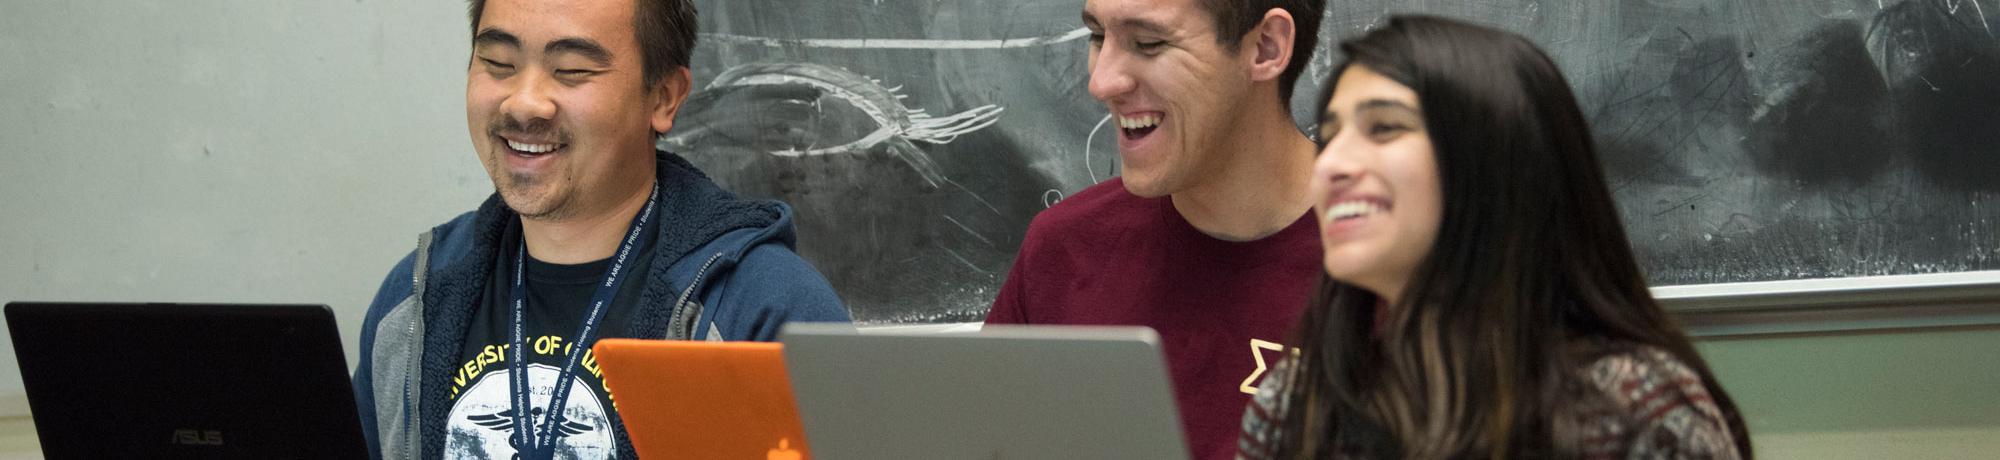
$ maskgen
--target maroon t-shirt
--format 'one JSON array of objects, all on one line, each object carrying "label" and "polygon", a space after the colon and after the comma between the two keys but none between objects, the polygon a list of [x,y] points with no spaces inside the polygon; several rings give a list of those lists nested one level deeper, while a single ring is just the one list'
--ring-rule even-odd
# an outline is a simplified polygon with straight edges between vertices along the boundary
[{"label": "maroon t-shirt", "polygon": [[1196,458],[1233,458],[1245,406],[1268,366],[1275,365],[1293,344],[1285,344],[1321,270],[1321,249],[1310,213],[1276,234],[1255,241],[1233,242],[1212,238],[1193,227],[1173,207],[1169,198],[1141,198],[1126,191],[1118,178],[1088,188],[1039,214],[1032,222],[1018,256],[985,322],[992,324],[1148,325],[1160,333],[1190,453]]}]

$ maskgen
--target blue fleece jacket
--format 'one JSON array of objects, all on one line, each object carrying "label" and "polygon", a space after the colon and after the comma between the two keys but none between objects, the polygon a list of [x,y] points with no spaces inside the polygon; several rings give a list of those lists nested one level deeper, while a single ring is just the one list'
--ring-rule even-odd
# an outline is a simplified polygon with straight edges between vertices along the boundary
[{"label": "blue fleece jacket", "polygon": [[[779,201],[743,200],[723,190],[678,155],[658,151],[657,175],[663,198],[653,217],[661,225],[653,243],[653,259],[631,328],[639,338],[687,340],[771,341],[785,322],[849,322],[851,317],[826,280],[792,250],[795,236],[789,207]],[[494,269],[500,235],[509,220],[518,218],[495,194],[477,209],[420,235],[418,248],[392,268],[376,295],[361,328],[360,361],[353,378],[363,429],[374,458],[439,458],[442,454],[450,371]],[[621,458],[636,458],[622,425],[616,432]]]}]

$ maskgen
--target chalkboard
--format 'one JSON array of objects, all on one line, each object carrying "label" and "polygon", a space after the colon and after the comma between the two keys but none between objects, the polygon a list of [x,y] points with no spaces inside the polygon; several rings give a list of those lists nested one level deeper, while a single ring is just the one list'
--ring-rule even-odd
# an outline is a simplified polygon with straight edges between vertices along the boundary
[{"label": "chalkboard", "polygon": [[[1330,43],[1365,31],[1393,12],[1421,12],[1458,17],[1521,32],[1548,50],[1571,79],[1594,131],[1627,229],[1653,285],[1676,285],[2000,269],[2000,46],[2000,0],[1695,0],[1552,2],[1516,0],[1406,2],[1330,1],[1321,42],[1292,105],[1300,124],[1311,122],[1312,103],[1337,60]],[[1087,95],[1086,35],[1079,22],[1082,0],[934,1],[728,0],[699,2],[702,32],[693,61],[696,90],[660,147],[684,154],[726,186],[745,195],[784,199],[797,209],[800,252],[828,276],[862,323],[978,321],[984,315],[1035,212],[1119,171],[1104,107]]]}]

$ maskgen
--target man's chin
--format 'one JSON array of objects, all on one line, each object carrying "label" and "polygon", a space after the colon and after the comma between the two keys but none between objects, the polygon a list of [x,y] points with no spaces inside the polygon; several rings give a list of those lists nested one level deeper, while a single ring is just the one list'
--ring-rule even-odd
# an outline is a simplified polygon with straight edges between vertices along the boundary
[{"label": "man's chin", "polygon": [[555,199],[552,194],[542,190],[531,190],[509,186],[504,186],[499,188],[498,192],[504,204],[511,210],[522,217],[528,219],[543,220],[558,217],[562,214],[560,200]]},{"label": "man's chin", "polygon": [[1122,178],[1121,183],[1128,192],[1136,196],[1144,198],[1157,198],[1171,194],[1171,190],[1159,178],[1144,176],[1126,176]]}]

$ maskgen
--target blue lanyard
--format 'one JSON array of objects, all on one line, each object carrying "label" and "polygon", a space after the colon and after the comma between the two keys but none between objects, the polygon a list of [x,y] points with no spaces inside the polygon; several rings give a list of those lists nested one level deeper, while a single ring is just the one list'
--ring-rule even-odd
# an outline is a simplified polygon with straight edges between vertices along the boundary
[{"label": "blue lanyard", "polygon": [[513,399],[514,442],[522,459],[543,460],[552,458],[554,447],[573,378],[584,350],[589,349],[608,305],[612,301],[625,278],[625,265],[636,245],[646,243],[639,239],[652,214],[659,195],[657,183],[645,206],[631,224],[602,282],[593,295],[589,313],[570,344],[581,349],[568,355],[553,385],[553,390],[542,426],[537,429],[533,426],[529,393],[524,311],[526,293],[524,281],[525,239],[517,251],[511,295],[512,319],[510,369],[510,388]]}]

